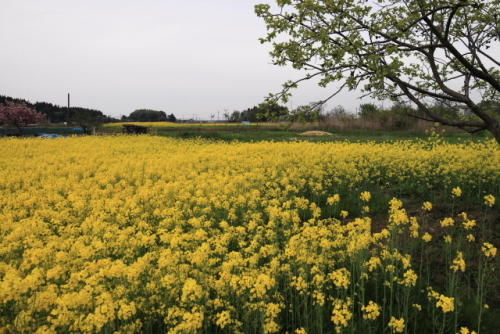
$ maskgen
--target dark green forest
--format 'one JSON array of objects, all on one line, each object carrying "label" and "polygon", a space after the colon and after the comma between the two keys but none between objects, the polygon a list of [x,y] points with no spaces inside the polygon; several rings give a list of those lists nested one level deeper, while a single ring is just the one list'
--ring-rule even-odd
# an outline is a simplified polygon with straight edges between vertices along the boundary
[{"label": "dark green forest", "polygon": [[[97,110],[80,107],[69,107],[56,105],[46,102],[37,102],[33,103],[24,99],[0,95],[0,104],[5,104],[6,101],[23,102],[29,107],[45,115],[48,123],[57,123],[70,122],[74,119],[76,114],[85,114],[99,119],[101,123],[125,121],[162,122],[176,122],[177,120],[174,114],[168,114],[163,111],[159,111],[148,109],[139,109],[134,111],[128,116],[124,115],[119,119],[104,115],[101,111]],[[261,104],[240,112],[236,111],[228,115],[227,120],[231,122],[249,121],[252,122],[265,122],[270,120],[270,115],[285,115],[289,113],[288,109],[284,106],[272,105],[265,105]]]},{"label": "dark green forest", "polygon": [[121,121],[134,121],[141,122],[139,121],[148,122],[175,122],[177,121],[176,117],[172,114],[168,115],[163,111],[159,111],[148,109],[137,109],[131,113],[128,117],[122,115]]},{"label": "dark green forest", "polygon": [[0,104],[5,104],[5,101],[24,102],[28,107],[33,108],[37,111],[45,115],[48,122],[51,123],[59,123],[66,122],[70,120],[78,113],[90,113],[94,117],[98,117],[100,121],[105,123],[108,122],[119,121],[103,114],[101,111],[97,110],[79,107],[70,107],[68,111],[68,107],[64,107],[45,102],[38,102],[32,103],[23,99],[14,98],[7,96],[0,95]]},{"label": "dark green forest", "polygon": [[176,122],[177,120],[173,114],[168,115],[164,112],[147,109],[139,109],[134,111],[128,116],[122,116],[121,120],[113,117],[104,115],[101,111],[93,109],[78,107],[71,107],[61,106],[46,102],[38,102],[32,103],[24,99],[14,98],[8,96],[0,95],[0,104],[5,104],[6,101],[13,101],[17,103],[24,102],[28,107],[33,108],[37,111],[45,115],[48,122],[53,123],[72,122],[77,115],[86,115],[86,117],[97,118],[102,123],[126,121],[172,122]]},{"label": "dark green forest", "polygon": [[259,122],[263,122],[270,121],[272,117],[269,116],[273,115],[280,116],[289,114],[288,108],[284,106],[275,105],[271,104],[261,104],[261,105],[246,109],[240,113],[236,111],[230,115],[230,121],[242,121]]}]

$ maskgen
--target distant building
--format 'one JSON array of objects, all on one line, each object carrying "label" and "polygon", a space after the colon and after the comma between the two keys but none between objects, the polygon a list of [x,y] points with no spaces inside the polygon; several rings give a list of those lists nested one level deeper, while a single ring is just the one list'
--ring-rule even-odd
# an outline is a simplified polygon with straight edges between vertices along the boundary
[{"label": "distant building", "polygon": [[467,117],[472,116],[474,115],[468,106],[464,105],[462,105],[457,107],[460,115],[463,116]]}]

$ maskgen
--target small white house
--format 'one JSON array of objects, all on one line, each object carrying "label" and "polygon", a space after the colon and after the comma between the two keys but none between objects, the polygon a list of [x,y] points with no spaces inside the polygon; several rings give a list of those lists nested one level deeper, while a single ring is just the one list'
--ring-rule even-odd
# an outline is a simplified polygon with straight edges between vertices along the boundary
[{"label": "small white house", "polygon": [[468,106],[464,105],[462,105],[457,107],[458,109],[459,114],[466,117],[472,116],[474,115]]}]

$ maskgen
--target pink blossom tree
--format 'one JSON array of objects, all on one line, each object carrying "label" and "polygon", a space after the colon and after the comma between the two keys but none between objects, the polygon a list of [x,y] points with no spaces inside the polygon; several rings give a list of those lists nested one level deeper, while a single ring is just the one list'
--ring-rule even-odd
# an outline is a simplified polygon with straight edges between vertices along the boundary
[{"label": "pink blossom tree", "polygon": [[24,102],[20,103],[16,103],[12,101],[6,101],[6,106],[0,104],[0,121],[2,121],[6,124],[10,124],[18,129],[20,135],[22,135],[24,128],[31,124],[35,124],[45,120],[45,115],[38,112],[34,109],[27,106]]}]

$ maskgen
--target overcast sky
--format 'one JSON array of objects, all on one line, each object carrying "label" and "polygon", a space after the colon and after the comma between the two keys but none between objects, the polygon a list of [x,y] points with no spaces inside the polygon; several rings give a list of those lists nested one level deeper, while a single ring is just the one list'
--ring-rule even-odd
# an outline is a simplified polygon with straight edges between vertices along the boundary
[{"label": "overcast sky", "polygon": [[[241,111],[259,104],[268,93],[280,91],[282,84],[289,79],[298,79],[303,74],[291,68],[272,66],[269,54],[271,46],[257,41],[266,34],[265,23],[254,14],[254,5],[258,3],[273,3],[269,0],[78,0],[1,0],[0,23],[0,40],[2,44],[0,55],[0,94],[35,102],[41,101],[63,106],[67,105],[67,94],[71,93],[71,105],[100,110],[106,115],[116,116],[127,115],[137,109],[162,110],[177,117],[209,119],[211,114],[223,118],[224,109]],[[290,107],[324,99],[334,91],[336,84],[325,89],[308,82],[295,90]],[[330,101],[327,109],[340,104],[352,112],[361,102],[355,93],[345,93]]]}]

